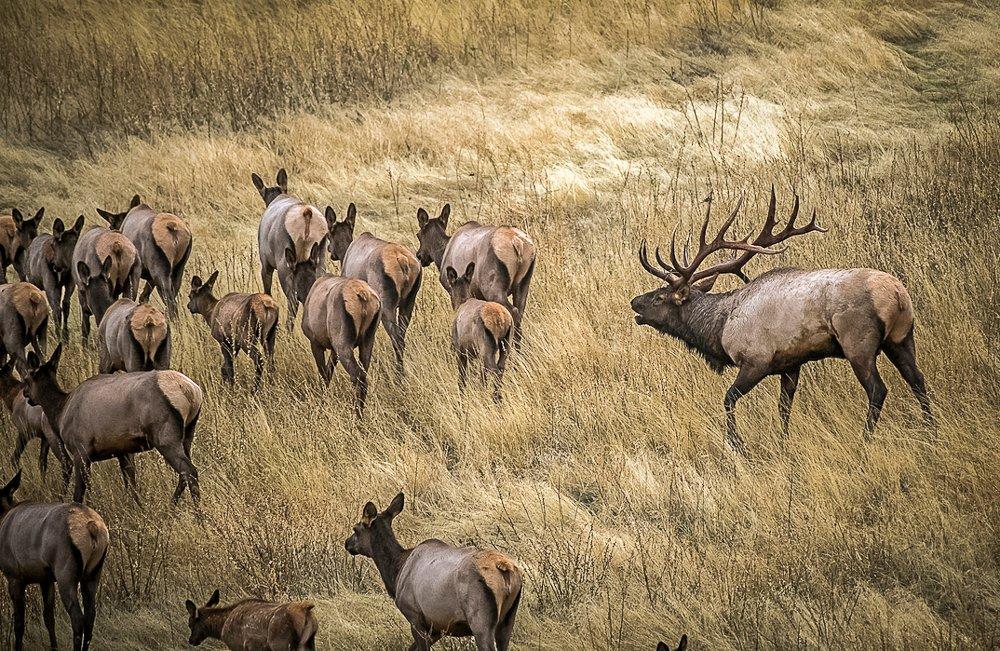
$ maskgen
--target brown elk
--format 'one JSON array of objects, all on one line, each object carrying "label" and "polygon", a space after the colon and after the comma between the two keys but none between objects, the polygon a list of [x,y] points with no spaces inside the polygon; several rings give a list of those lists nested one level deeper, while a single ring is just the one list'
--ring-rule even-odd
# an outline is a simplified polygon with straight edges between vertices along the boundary
[{"label": "brown elk", "polygon": [[94,227],[81,235],[74,250],[72,269],[73,277],[77,286],[82,315],[81,329],[84,342],[88,340],[90,332],[90,316],[93,315],[98,326],[108,307],[120,297],[124,296],[132,300],[136,298],[141,272],[141,266],[135,246],[120,232],[104,227]]},{"label": "brown elk", "polygon": [[515,562],[507,554],[470,547],[458,548],[436,539],[427,540],[410,549],[404,548],[397,540],[392,529],[393,520],[404,508],[404,496],[400,492],[381,514],[372,502],[366,503],[360,520],[345,543],[346,550],[352,555],[366,556],[374,561],[388,594],[409,623],[414,641],[411,650],[427,650],[442,637],[474,637],[478,651],[507,651],[512,634],[522,590],[522,574]]},{"label": "brown elk", "polygon": [[99,514],[80,503],[17,503],[13,496],[20,484],[20,470],[9,483],[0,490],[0,571],[5,575],[14,610],[14,650],[19,651],[23,648],[26,602],[25,595],[28,585],[39,584],[42,593],[43,619],[49,635],[50,648],[57,649],[55,619],[55,594],[56,588],[71,620],[75,651],[88,649],[93,637],[98,589],[109,543],[109,530]]},{"label": "brown elk", "polygon": [[[688,642],[687,634],[683,634],[681,638],[677,647],[676,651],[686,651]],[[656,651],[671,651],[670,647],[666,642],[661,641],[657,643]]]},{"label": "brown elk", "polygon": [[26,360],[26,350],[29,345],[38,354],[42,354],[45,348],[45,339],[49,317],[49,310],[45,294],[33,284],[26,282],[17,282],[0,285],[0,360],[6,359],[6,355],[14,356],[23,364]]},{"label": "brown elk", "polygon": [[127,298],[121,298],[109,307],[99,325],[99,373],[163,370],[170,368],[171,348],[171,331],[165,315],[156,307],[147,303],[139,303]]},{"label": "brown elk", "polygon": [[[364,409],[368,390],[368,371],[371,361],[380,310],[380,302],[376,293],[364,281],[325,274],[317,279],[307,294],[303,310],[302,330],[309,342],[319,374],[326,384],[330,384],[337,362],[341,362],[350,376],[355,389],[355,412],[360,417]],[[354,356],[354,349],[358,349],[358,360]],[[328,360],[326,351],[331,351]]]},{"label": "brown elk", "polygon": [[520,346],[522,322],[536,259],[536,248],[530,237],[522,229],[505,226],[486,226],[474,221],[465,222],[450,237],[446,233],[450,212],[450,205],[446,204],[437,218],[430,218],[426,210],[420,208],[417,215],[419,248],[416,255],[425,268],[433,262],[439,267],[441,285],[450,292],[446,268],[465,269],[474,261],[476,268],[472,286],[472,295],[478,299],[495,302],[504,306],[513,317],[514,329],[513,340],[516,348]]},{"label": "brown elk", "polygon": [[11,462],[15,467],[19,466],[21,457],[30,441],[37,438],[40,442],[38,465],[42,475],[46,473],[50,449],[54,453],[64,467],[64,484],[68,479],[69,469],[68,460],[65,456],[61,442],[49,423],[41,407],[29,405],[24,395],[25,383],[12,373],[16,360],[12,358],[0,367],[0,399],[9,412],[17,437]]},{"label": "brown elk", "polygon": [[[265,356],[270,370],[274,369],[274,349],[280,313],[276,302],[267,293],[230,293],[217,300],[212,290],[220,272],[214,271],[204,283],[199,276],[194,276],[191,280],[188,308],[191,313],[201,315],[211,329],[213,338],[219,343],[223,357],[222,378],[231,383],[235,378],[234,359],[241,351],[245,351],[255,363],[255,381],[259,383],[264,370]],[[263,354],[258,347],[263,348]]]},{"label": "brown elk", "polygon": [[44,214],[44,208],[39,208],[34,217],[26,219],[18,209],[14,208],[10,214],[0,215],[0,283],[7,283],[7,266],[13,266],[17,275],[22,281],[27,280],[24,258],[26,252],[30,244],[37,235],[38,229]]},{"label": "brown elk", "polygon": [[189,616],[189,645],[198,646],[206,639],[220,639],[230,650],[247,651],[309,651],[315,648],[315,640],[319,626],[313,612],[314,605],[307,602],[276,603],[255,599],[245,599],[229,606],[218,606],[220,594],[218,589],[201,608],[189,599],[185,603]]},{"label": "brown elk", "polygon": [[51,234],[38,235],[29,246],[25,263],[26,280],[43,289],[48,300],[52,317],[62,338],[66,338],[72,296],[75,289],[72,273],[72,257],[84,224],[84,216],[80,215],[72,226],[68,228],[59,217],[54,222]]},{"label": "brown elk", "polygon": [[501,398],[500,389],[509,352],[513,323],[510,313],[499,303],[479,300],[471,297],[471,287],[476,265],[470,262],[463,275],[459,276],[453,267],[447,267],[446,272],[449,282],[452,305],[456,312],[452,329],[452,344],[458,358],[460,388],[464,389],[467,378],[467,366],[472,359],[481,358],[483,362],[483,382],[492,376],[494,383],[494,401],[499,402]]},{"label": "brown elk", "polygon": [[[924,378],[916,364],[913,306],[909,294],[898,279],[881,271],[866,268],[813,270],[783,268],[770,271],[743,286],[725,293],[708,293],[721,274],[742,274],[742,267],[757,254],[774,255],[785,250],[771,248],[793,237],[813,232],[826,232],[816,222],[815,210],[808,224],[795,226],[800,204],[796,195],[788,222],[776,234],[776,199],[773,186],[767,217],[759,234],[751,241],[749,235],[736,241],[725,238],[742,205],[742,197],[713,240],[707,240],[711,201],[700,232],[698,253],[691,259],[678,260],[673,240],[668,264],[656,250],[657,268],[650,263],[644,242],[638,256],[644,269],[666,283],[661,287],[634,298],[631,304],[637,324],[646,325],[677,338],[702,356],[716,373],[733,366],[738,368],[737,377],[725,396],[728,439],[736,450],[746,455],[745,447],[737,432],[734,413],[737,400],[770,374],[781,376],[779,411],[786,436],[801,365],[808,362],[831,357],[846,358],[868,395],[869,406],[865,432],[869,435],[877,423],[887,391],[875,364],[879,353],[884,352],[912,388],[928,421],[933,423]],[[718,251],[734,251],[733,257],[706,268],[699,269],[709,256]]]},{"label": "brown elk", "polygon": [[378,295],[381,302],[381,322],[388,335],[396,357],[397,372],[401,375],[404,371],[405,336],[411,319],[422,277],[420,263],[410,250],[399,244],[383,240],[367,232],[355,239],[353,234],[356,220],[356,206],[351,202],[344,220],[339,222],[332,208],[328,206],[325,213],[330,233],[329,249],[332,260],[341,262],[341,275],[366,281]]}]

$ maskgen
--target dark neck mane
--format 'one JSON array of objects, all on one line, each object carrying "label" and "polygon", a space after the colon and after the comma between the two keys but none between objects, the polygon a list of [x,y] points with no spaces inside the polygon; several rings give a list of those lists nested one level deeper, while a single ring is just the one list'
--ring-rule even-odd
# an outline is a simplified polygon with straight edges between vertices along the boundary
[{"label": "dark neck mane", "polygon": [[59,419],[69,395],[66,391],[62,390],[56,382],[52,380],[47,380],[45,385],[39,396],[38,403],[41,407],[48,421],[56,431],[57,435],[59,432]]},{"label": "dark neck mane", "polygon": [[233,606],[221,607],[202,608],[199,612],[201,622],[208,636],[217,639],[221,639],[223,629]]},{"label": "dark neck mane", "polygon": [[689,299],[680,309],[680,319],[668,333],[684,342],[688,348],[700,354],[715,372],[720,373],[727,367],[734,364],[722,346],[721,338],[723,327],[731,312],[731,308],[728,303],[729,293],[715,294],[693,291]]},{"label": "dark neck mane", "polygon": [[396,595],[396,582],[400,571],[413,549],[406,549],[400,545],[391,529],[387,527],[388,533],[373,537],[373,559],[379,572],[389,596],[394,599]]}]

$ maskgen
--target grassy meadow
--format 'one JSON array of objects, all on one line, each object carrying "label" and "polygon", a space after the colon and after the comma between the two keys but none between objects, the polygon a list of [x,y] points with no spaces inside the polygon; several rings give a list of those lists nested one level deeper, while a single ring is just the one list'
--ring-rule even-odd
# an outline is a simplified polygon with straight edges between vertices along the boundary
[{"label": "grassy meadow", "polygon": [[[408,546],[429,537],[505,550],[520,561],[526,585],[514,639],[516,649],[650,649],[688,633],[694,648],[995,648],[1000,646],[1000,271],[999,9],[988,2],[801,0],[370,1],[157,2],[29,0],[0,6],[0,206],[46,207],[45,232],[55,216],[99,222],[94,207],[122,210],[133,194],[188,221],[196,238],[186,277],[219,269],[222,291],[259,291],[255,235],[263,205],[249,178],[287,167],[291,193],[341,214],[353,200],[363,229],[416,248],[416,210],[452,204],[452,225],[470,219],[521,226],[540,250],[525,319],[525,347],[509,364],[502,407],[481,387],[460,396],[450,342],[451,306],[433,268],[427,269],[407,343],[408,378],[395,381],[388,338],[379,330],[367,415],[352,417],[349,380],[340,368],[329,390],[321,386],[301,331],[280,332],[276,376],[259,391],[251,390],[252,364],[240,358],[235,389],[221,383],[219,353],[206,325],[185,311],[173,324],[174,365],[205,388],[206,398],[193,450],[204,494],[201,509],[168,503],[175,477],[155,451],[137,459],[144,503],[137,507],[124,492],[116,463],[97,464],[88,502],[105,517],[112,534],[96,629],[96,649],[185,648],[188,598],[304,598],[317,603],[321,649],[407,648],[411,635],[368,559],[350,557],[342,546],[368,498],[383,508],[400,489],[408,496],[396,533]],[[739,233],[760,225],[772,183],[786,215],[795,191],[830,233],[796,238],[783,256],[751,262],[751,276],[777,265],[875,267],[900,276],[915,301],[918,362],[926,375],[941,428],[924,428],[915,399],[886,359],[880,365],[890,393],[873,441],[862,441],[865,396],[845,361],[812,363],[803,372],[787,440],[777,417],[778,379],[770,378],[739,403],[738,420],[752,458],[740,459],[724,445],[722,400],[734,372],[719,377],[680,343],[635,325],[628,301],[658,284],[636,261],[638,242],[667,243],[672,230],[696,228],[711,190],[720,214],[747,193]],[[96,350],[80,345],[76,305],[60,378],[68,387],[97,371]],[[60,500],[57,473],[39,477],[33,443],[25,456],[23,499]],[[29,649],[45,637],[37,590],[29,598]],[[0,597],[0,648],[12,641],[9,600]],[[68,618],[59,606],[60,640],[69,641]],[[472,649],[471,641],[442,641],[441,649]],[[0,452],[14,444],[4,416]],[[2,451],[0,475],[14,472]]]}]

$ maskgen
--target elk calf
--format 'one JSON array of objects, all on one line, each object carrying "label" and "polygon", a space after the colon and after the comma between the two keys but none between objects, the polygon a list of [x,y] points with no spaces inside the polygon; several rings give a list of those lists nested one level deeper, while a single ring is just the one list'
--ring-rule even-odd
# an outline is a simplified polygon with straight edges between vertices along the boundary
[{"label": "elk calf", "polygon": [[437,218],[431,218],[423,208],[418,209],[417,219],[419,228],[417,235],[420,245],[416,256],[424,267],[434,262],[440,271],[440,282],[446,291],[450,291],[446,268],[466,269],[471,262],[476,264],[472,284],[472,295],[476,298],[501,304],[513,316],[515,347],[520,347],[521,325],[536,259],[535,245],[524,231],[511,227],[485,226],[475,221],[466,222],[449,237],[446,233],[451,206],[446,204]]},{"label": "elk calf", "polygon": [[279,282],[288,302],[288,328],[292,327],[300,303],[305,301],[306,294],[299,290],[305,285],[310,285],[322,263],[322,252],[328,236],[328,226],[323,214],[315,207],[287,194],[287,174],[282,168],[277,175],[277,186],[267,187],[257,174],[252,174],[252,181],[262,198],[266,207],[259,226],[258,237],[261,279],[265,293],[271,295],[273,275],[277,269]]},{"label": "elk calf", "polygon": [[404,508],[404,496],[401,492],[381,514],[372,502],[366,503],[360,520],[345,543],[346,550],[352,555],[362,555],[373,559],[389,595],[409,622],[414,640],[412,649],[428,649],[443,636],[462,637],[474,636],[478,651],[507,651],[512,635],[522,587],[521,571],[510,557],[500,552],[481,550],[473,547],[457,548],[439,540],[427,540],[410,549],[404,548],[397,540],[392,529],[393,520]]},{"label": "elk calf", "polygon": [[220,593],[216,590],[205,605],[199,608],[190,600],[184,602],[189,615],[189,644],[197,646],[209,638],[221,640],[229,649],[236,651],[306,651],[315,649],[315,640],[318,630],[318,623],[312,612],[314,605],[307,602],[276,603],[253,599],[245,599],[229,606],[219,607]]},{"label": "elk calf", "polygon": [[90,332],[90,315],[94,316],[98,325],[112,302],[122,296],[132,299],[136,298],[141,269],[137,252],[133,244],[122,233],[103,227],[95,227],[81,235],[74,250],[72,268],[74,280],[77,286],[82,315],[82,334],[84,341],[88,340]]},{"label": "elk calf", "polygon": [[16,207],[10,214],[0,215],[0,283],[7,283],[7,268],[12,265],[21,281],[26,281],[27,277],[24,261],[25,254],[30,244],[37,235],[38,229],[44,214],[44,208],[40,208],[32,218],[26,220]]},{"label": "elk calf", "polygon": [[199,499],[198,473],[191,460],[191,447],[203,400],[202,389],[182,373],[169,370],[98,375],[84,381],[71,391],[64,391],[56,379],[62,348],[60,344],[47,362],[41,364],[34,354],[29,356],[26,378],[29,404],[41,406],[72,459],[76,479],[74,501],[82,501],[86,492],[90,464],[96,461],[117,458],[127,487],[137,497],[138,493],[132,455],[155,447],[180,478],[172,499],[176,504],[187,487],[194,502]]},{"label": "elk calf", "polygon": [[33,240],[28,248],[25,265],[27,280],[44,290],[58,332],[63,340],[68,335],[67,329],[72,295],[75,289],[72,272],[72,262],[73,254],[84,224],[84,216],[80,215],[72,227],[67,228],[61,219],[57,218],[53,224],[52,233],[40,235]]},{"label": "elk calf", "polygon": [[138,303],[128,298],[121,298],[109,307],[99,325],[99,373],[163,370],[170,368],[171,344],[171,331],[165,316],[159,309],[147,303]]},{"label": "elk calf", "polygon": [[56,588],[71,620],[75,650],[87,649],[93,638],[97,593],[109,543],[108,528],[99,514],[80,503],[17,503],[13,496],[20,484],[21,474],[19,471],[10,482],[0,490],[0,571],[5,575],[13,605],[14,650],[22,649],[25,624],[26,588],[36,583],[41,587],[44,622],[49,635],[50,648],[57,648],[55,620],[55,592]]},{"label": "elk calf", "polygon": [[11,357],[0,369],[0,399],[11,414],[11,418],[17,437],[11,460],[12,466],[19,467],[22,454],[30,441],[36,438],[40,440],[40,446],[38,463],[40,472],[45,475],[50,448],[64,467],[64,480],[68,473],[68,462],[62,449],[62,445],[40,407],[28,405],[23,393],[25,384],[13,375],[15,359]]},{"label": "elk calf", "polygon": [[508,310],[498,303],[471,298],[471,287],[475,271],[475,263],[470,263],[461,277],[453,267],[446,267],[446,273],[449,283],[452,305],[456,312],[452,328],[452,345],[458,356],[459,380],[460,388],[464,389],[467,379],[467,367],[471,359],[480,358],[484,361],[483,378],[485,383],[490,375],[494,381],[494,400],[499,402],[501,398],[500,389],[510,346],[510,339],[513,328],[513,320]]},{"label": "elk calf", "polygon": [[44,293],[33,284],[26,282],[17,282],[0,285],[0,360],[4,360],[8,354],[22,362],[26,361],[26,348],[30,345],[37,354],[43,354],[49,314],[49,310]]},{"label": "elk calf", "polygon": [[[362,280],[345,278],[326,274],[317,279],[307,294],[303,310],[302,330],[309,342],[321,378],[329,386],[338,360],[342,363],[350,376],[355,388],[355,411],[359,417],[363,411],[368,389],[367,375],[371,360],[380,309],[379,298],[369,285]],[[354,357],[354,348],[358,348],[358,361]],[[328,361],[326,351],[331,351]]]},{"label": "elk calf", "polygon": [[341,262],[341,276],[363,280],[369,284],[379,297],[381,304],[381,322],[390,338],[396,359],[397,373],[402,374],[404,370],[405,335],[411,319],[422,277],[420,263],[413,254],[402,245],[380,239],[367,232],[354,239],[356,212],[355,204],[350,203],[345,220],[338,222],[332,207],[327,207],[325,215],[330,233],[329,248],[332,260]]},{"label": "elk calf", "polygon": [[98,209],[99,214],[108,221],[112,229],[118,230],[134,244],[141,264],[141,278],[147,280],[139,302],[146,302],[155,288],[166,306],[169,314],[174,315],[184,269],[191,251],[193,239],[191,231],[187,224],[174,214],[157,212],[141,201],[139,195],[134,195],[126,212],[114,213]]},{"label": "elk calf", "polygon": [[218,299],[212,294],[219,272],[215,270],[204,283],[199,276],[194,276],[191,281],[188,308],[191,313],[201,315],[211,329],[213,338],[219,343],[223,357],[222,376],[225,381],[233,382],[235,378],[234,359],[241,351],[245,351],[255,363],[255,381],[259,383],[264,370],[264,357],[273,372],[275,342],[280,313],[276,302],[266,293],[230,293]]}]

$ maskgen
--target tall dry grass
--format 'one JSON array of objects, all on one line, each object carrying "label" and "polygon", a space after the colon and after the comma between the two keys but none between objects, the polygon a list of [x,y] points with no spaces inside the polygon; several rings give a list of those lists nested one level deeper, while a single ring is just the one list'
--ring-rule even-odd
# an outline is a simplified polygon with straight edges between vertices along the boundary
[{"label": "tall dry grass", "polygon": [[[346,378],[321,388],[300,332],[280,336],[277,377],[260,392],[220,383],[218,353],[204,325],[185,313],[174,325],[176,366],[205,386],[207,398],[194,449],[205,492],[201,512],[167,505],[173,476],[154,453],[139,459],[145,505],[137,507],[122,493],[116,468],[97,465],[90,499],[114,532],[98,622],[98,649],[184,647],[186,598],[209,595],[313,598],[318,604],[321,648],[404,648],[410,635],[367,560],[350,558],[341,547],[366,498],[383,504],[400,489],[410,498],[397,528],[407,544],[429,537],[503,548],[520,560],[527,586],[515,639],[518,648],[649,649],[686,631],[697,648],[792,647],[990,648],[1000,644],[998,364],[998,144],[992,38],[1000,13],[987,7],[914,2],[891,7],[862,3],[709,3],[407,5],[399,52],[436,52],[419,71],[386,58],[392,101],[329,77],[325,89],[309,59],[335,60],[345,41],[327,39],[343,12],[382,25],[381,13],[321,3],[253,5],[256,27],[222,4],[167,6],[83,2],[17,14],[49,35],[36,56],[96,37],[100,54],[38,60],[39,79],[88,80],[136,45],[134,34],[170,34],[171,38],[141,39],[144,68],[108,67],[104,112],[88,115],[69,99],[30,131],[6,89],[5,145],[0,151],[0,194],[6,204],[37,206],[64,217],[124,203],[133,192],[190,220],[197,240],[189,274],[219,269],[226,290],[258,289],[253,241],[261,207],[248,175],[288,167],[293,191],[320,205],[358,202],[360,227],[414,245],[415,209],[452,202],[454,218],[519,224],[535,237],[541,254],[528,308],[525,351],[513,359],[502,408],[484,390],[460,396],[448,343],[451,308],[432,272],[425,279],[410,337],[407,383],[393,381],[390,347],[380,334],[369,415],[353,420]],[[627,300],[656,283],[635,262],[638,240],[666,241],[675,225],[694,224],[709,189],[726,206],[744,189],[750,199],[739,229],[760,221],[771,182],[787,209],[794,188],[831,232],[796,241],[780,264],[878,267],[901,276],[915,299],[919,356],[942,424],[936,433],[922,428],[915,402],[893,370],[884,372],[891,392],[874,441],[861,441],[864,395],[844,362],[814,363],[804,373],[788,440],[782,439],[771,380],[740,402],[738,417],[754,460],[735,459],[722,442],[722,396],[731,378],[715,376],[683,347],[632,323]],[[498,38],[497,56],[469,54],[496,14],[517,34],[549,30],[518,53]],[[72,341],[61,377],[69,386],[96,371],[96,355]],[[269,105],[248,89],[254,79],[315,98]],[[24,498],[54,499],[58,486],[27,462]],[[197,92],[177,83],[176,106],[161,103],[175,68],[198,71]],[[298,27],[265,47],[254,35],[278,21]],[[245,122],[218,100],[229,92],[255,109]],[[149,106],[127,106],[115,84],[130,86]],[[0,639],[9,640],[9,604],[0,599]],[[33,645],[44,639],[36,602],[29,631]],[[255,78],[234,64],[245,59],[267,71]],[[189,63],[196,40],[212,57]],[[776,263],[754,262],[754,274]]]}]

